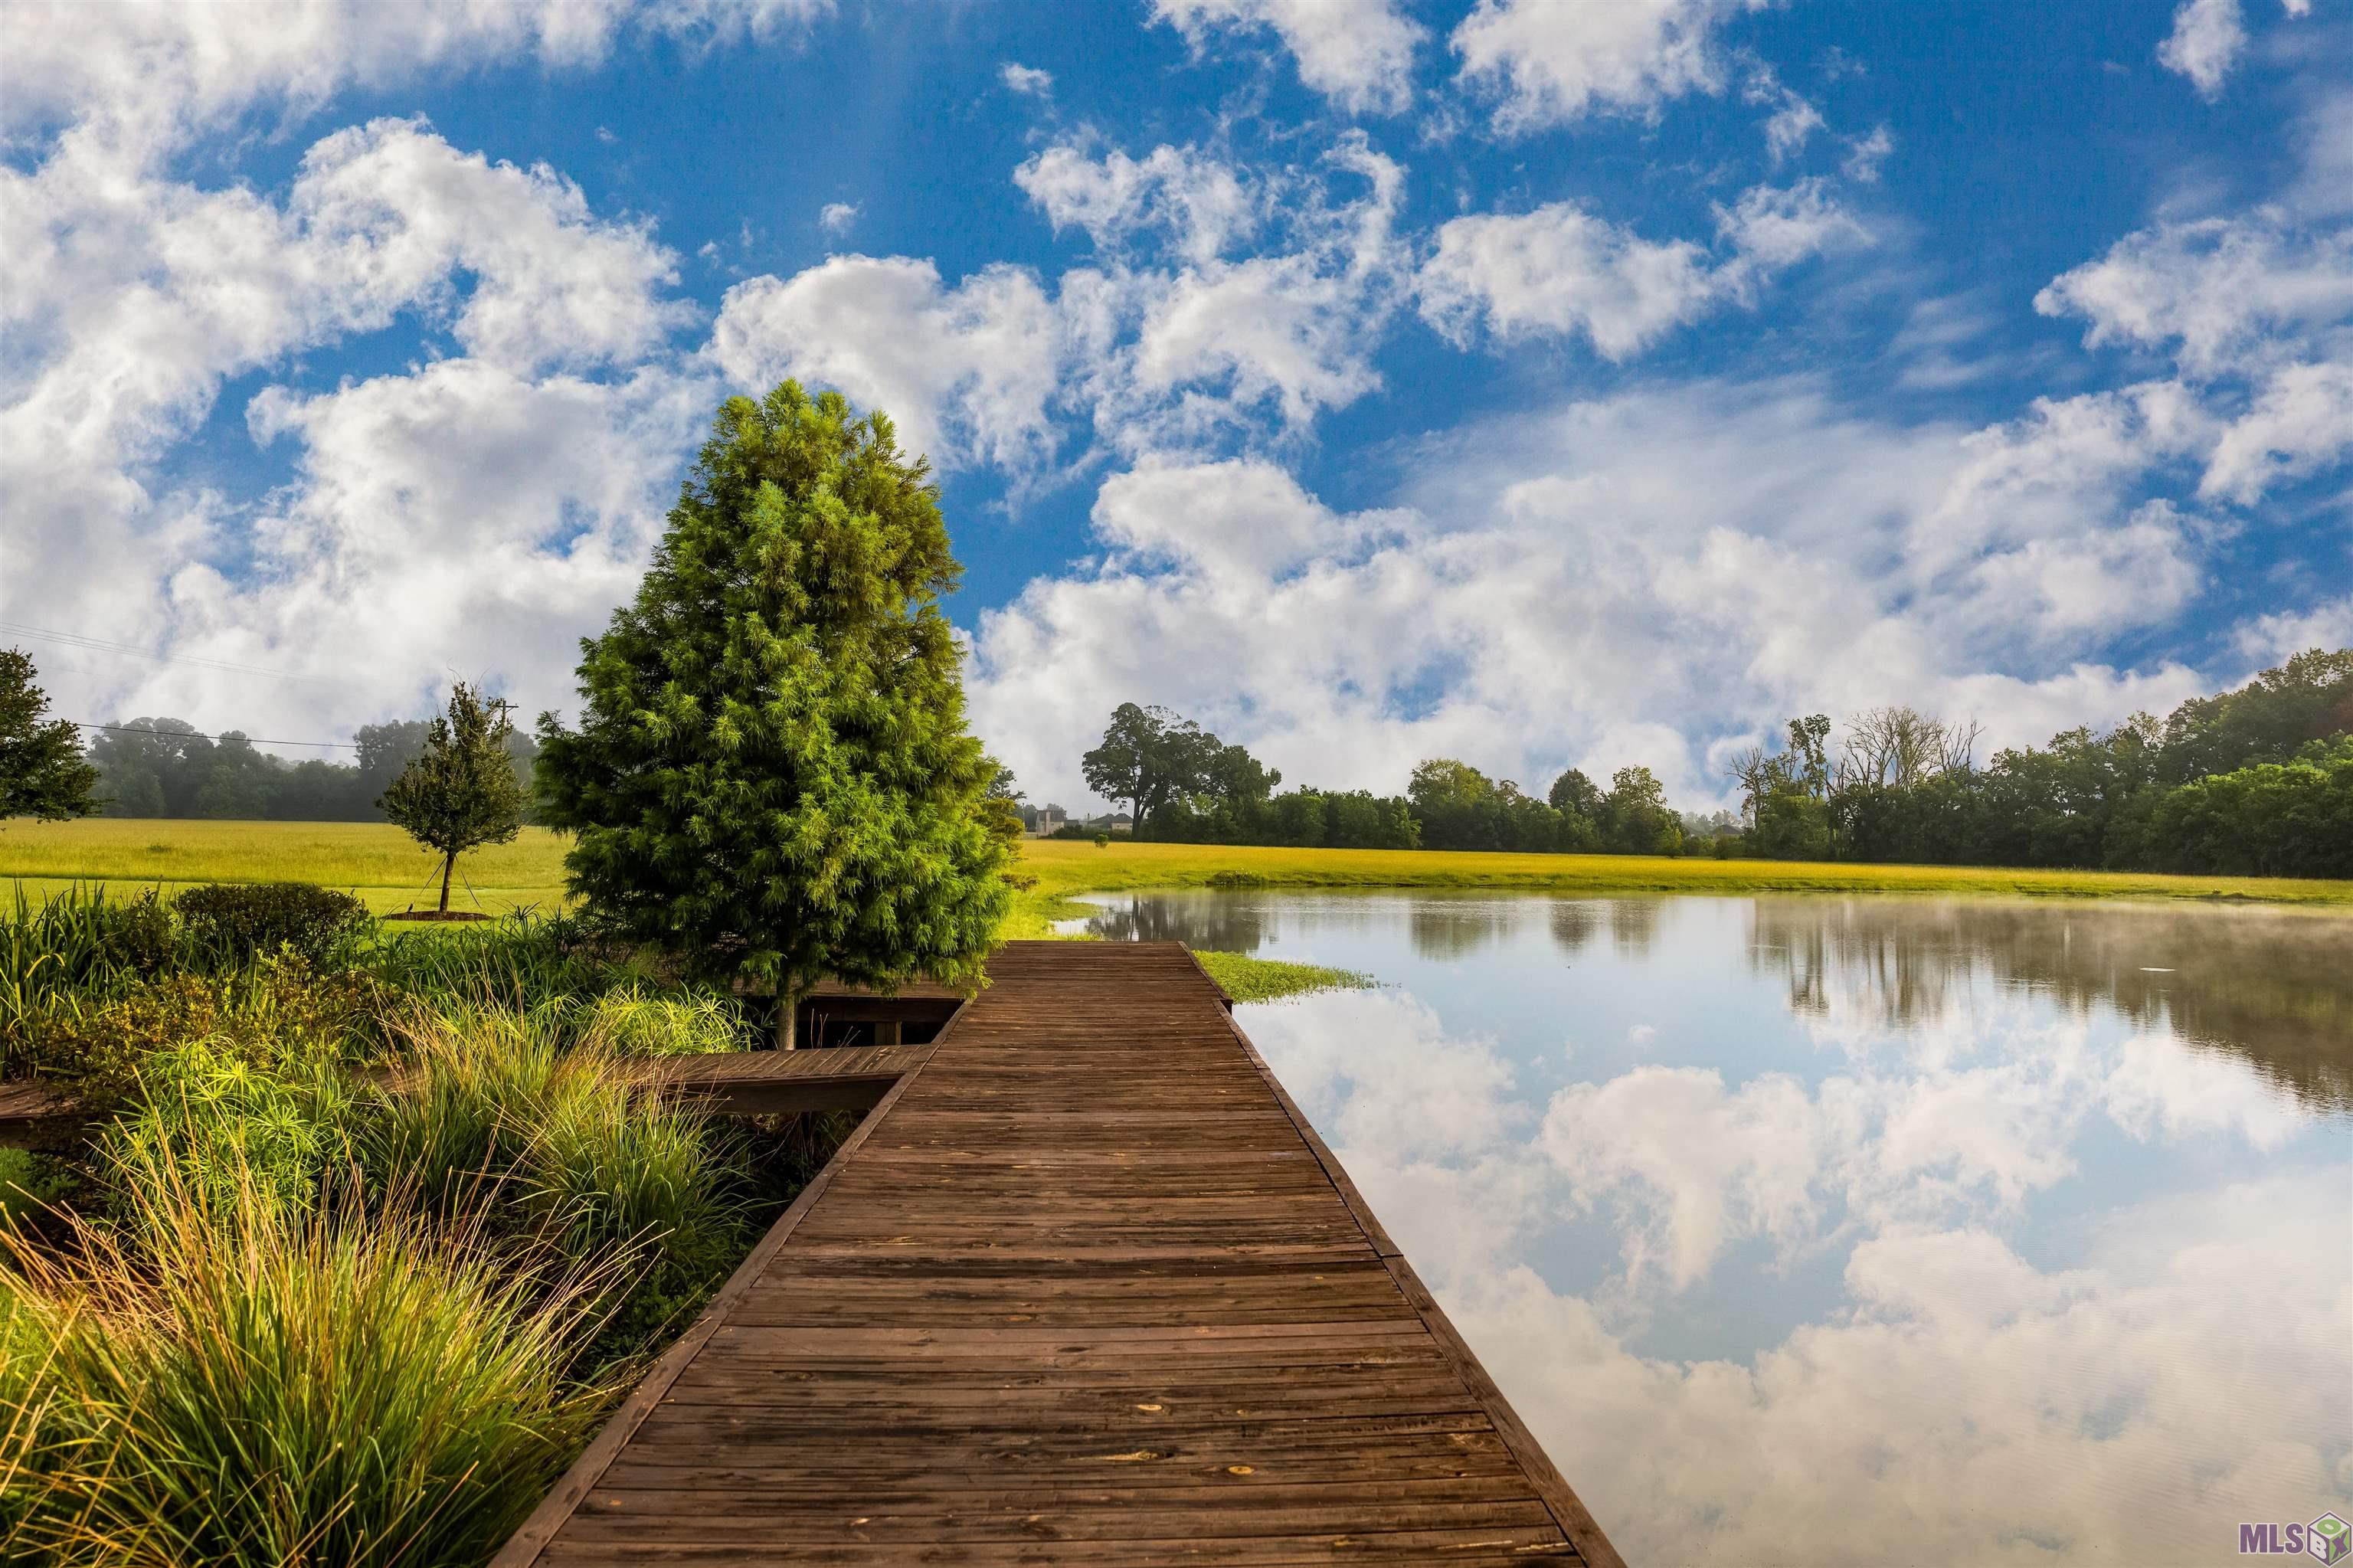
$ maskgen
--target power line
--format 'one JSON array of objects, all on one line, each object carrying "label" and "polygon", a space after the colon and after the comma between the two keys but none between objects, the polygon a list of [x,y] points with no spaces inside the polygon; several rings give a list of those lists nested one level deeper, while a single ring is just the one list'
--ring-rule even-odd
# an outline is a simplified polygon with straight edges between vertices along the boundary
[{"label": "power line", "polygon": [[[108,640],[48,630],[0,620],[0,631],[49,641],[86,651],[104,652],[162,662],[312,683],[324,683],[326,679],[193,655],[169,655]],[[270,743],[275,744],[325,744],[322,743]]]},{"label": "power line", "polygon": [[[216,741],[229,739],[229,734],[213,735],[201,732],[176,730],[158,730],[142,726],[114,724],[100,724],[84,721],[66,721],[86,729],[148,736],[162,738],[202,738]],[[343,743],[263,739],[237,735],[237,739],[253,746],[280,746],[358,749],[357,743]]]}]

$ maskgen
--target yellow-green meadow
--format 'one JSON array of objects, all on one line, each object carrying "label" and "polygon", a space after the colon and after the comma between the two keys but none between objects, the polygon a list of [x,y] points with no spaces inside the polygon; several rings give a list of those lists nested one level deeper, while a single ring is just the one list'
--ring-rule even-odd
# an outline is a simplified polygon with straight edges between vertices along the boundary
[{"label": "yellow-green meadow", "polygon": [[[1660,857],[1322,849],[1032,840],[1022,844],[1018,871],[1035,883],[1017,902],[1006,935],[1041,936],[1075,894],[1140,889],[1252,885],[1324,888],[1430,887],[1561,893],[1861,893],[2243,900],[2311,906],[2353,904],[2353,882],[2045,870]],[[0,832],[0,873],[37,900],[79,881],[119,890],[218,881],[306,881],[352,892],[379,914],[435,903],[438,863],[398,829],[382,823],[321,823],[100,818],[57,823],[15,821]],[[452,906],[494,913],[529,907],[551,912],[564,904],[564,834],[527,827],[514,842],[470,853],[460,860]]]}]

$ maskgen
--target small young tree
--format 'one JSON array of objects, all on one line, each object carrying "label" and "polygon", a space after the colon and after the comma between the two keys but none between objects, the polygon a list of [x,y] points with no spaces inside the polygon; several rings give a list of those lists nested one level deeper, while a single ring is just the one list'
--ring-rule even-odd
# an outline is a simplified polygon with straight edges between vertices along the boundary
[{"label": "small young tree", "polygon": [[976,982],[1009,894],[1002,874],[1018,820],[986,797],[997,769],[965,727],[959,646],[938,602],[960,577],[925,462],[901,455],[889,420],[877,411],[858,418],[839,394],[812,397],[788,380],[760,401],[731,397],[682,492],[633,604],[617,611],[605,636],[583,641],[580,729],[541,720],[543,808],[551,824],[577,832],[566,863],[570,887],[622,936],[675,951],[702,977],[770,984],[777,996],[777,1045],[790,1047],[797,1003],[827,974],[887,990],[922,974],[949,984]]},{"label": "small young tree", "polygon": [[0,820],[25,815],[54,821],[91,814],[101,804],[91,796],[100,774],[82,755],[77,727],[71,721],[44,719],[48,702],[45,692],[34,683],[37,672],[31,658],[19,649],[0,650]]},{"label": "small young tree", "polygon": [[462,681],[454,686],[446,715],[430,721],[422,753],[412,759],[378,801],[388,819],[444,857],[439,910],[448,913],[451,876],[458,855],[473,847],[512,840],[519,832],[527,795],[508,758],[507,742],[513,727],[506,702],[486,700]]}]

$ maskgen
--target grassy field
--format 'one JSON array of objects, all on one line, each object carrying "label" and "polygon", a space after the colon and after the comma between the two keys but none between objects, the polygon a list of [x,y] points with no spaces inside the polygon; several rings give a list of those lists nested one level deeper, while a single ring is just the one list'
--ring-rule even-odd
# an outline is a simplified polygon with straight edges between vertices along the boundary
[{"label": "grassy field", "polygon": [[[61,823],[12,822],[0,831],[0,876],[21,882],[34,897],[77,881],[107,884],[111,891],[128,891],[149,885],[223,881],[304,881],[353,892],[379,915],[414,906],[431,909],[438,900],[439,860],[397,829],[383,823],[311,823],[94,818]],[[544,829],[526,828],[516,841],[470,853],[460,860],[451,906],[498,912],[530,906],[551,912],[562,904],[564,837]]]},{"label": "grassy field", "polygon": [[[2353,906],[2353,882],[1954,867],[1613,856],[1299,849],[1036,841],[1024,843],[1020,870],[1036,880],[1008,921],[1008,936],[1040,936],[1077,893],[1224,885],[1330,888],[1424,887],[1576,893],[1856,893],[2253,900],[2283,904]],[[398,830],[384,824],[93,819],[64,823],[14,822],[0,831],[0,874],[36,898],[77,881],[127,890],[155,884],[299,879],[354,892],[378,913],[435,904],[438,863]],[[530,828],[517,840],[463,858],[452,906],[500,912],[522,906],[552,911],[563,903],[562,836]]]}]

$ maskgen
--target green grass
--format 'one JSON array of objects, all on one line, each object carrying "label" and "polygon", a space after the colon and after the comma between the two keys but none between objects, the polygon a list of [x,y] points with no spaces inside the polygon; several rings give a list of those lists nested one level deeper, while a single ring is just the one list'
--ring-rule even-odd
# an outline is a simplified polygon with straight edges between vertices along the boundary
[{"label": "green grass", "polygon": [[[1705,894],[1882,892],[2041,896],[2254,900],[2285,904],[2353,905],[2353,881],[1660,857],[1277,848],[1029,840],[1018,869],[1037,881],[1018,900],[1005,930],[1008,938],[1044,935],[1050,921],[1084,912],[1067,902],[1073,893],[1211,886],[1219,877],[1246,885],[1324,889],[1428,887],[1573,893],[1649,892]],[[295,879],[353,891],[378,913],[431,905],[438,884],[434,858],[391,825],[90,819],[65,823],[10,822],[0,833],[0,876],[18,881],[36,900],[78,880],[127,892],[159,884]],[[562,834],[527,828],[518,840],[464,856],[453,906],[499,912],[523,906],[552,914],[564,905]]]},{"label": "green grass", "polygon": [[1324,889],[1421,887],[1574,893],[1640,892],[1706,894],[1894,892],[1916,894],[2183,899],[2242,899],[2291,904],[2353,904],[2353,881],[2173,875],[2151,874],[1633,856],[1309,849],[1116,842],[1103,849],[1080,841],[1025,842],[1020,870],[1038,879],[1024,901],[1033,906],[1077,893],[1229,885]]},{"label": "green grass", "polygon": [[[377,913],[436,906],[438,895],[438,857],[417,845],[403,831],[385,823],[316,823],[94,818],[58,823],[12,821],[0,830],[0,875],[21,881],[37,898],[50,886],[76,882],[109,884],[117,891],[189,883],[284,881],[309,882],[353,893]],[[546,829],[524,828],[516,841],[468,853],[459,862],[451,906],[497,914],[525,906],[551,913],[562,906],[565,837]]]},{"label": "green grass", "polygon": [[1377,984],[1373,978],[1357,971],[1305,963],[1261,959],[1229,952],[1200,950],[1195,954],[1207,971],[1237,1002],[1265,1002],[1333,990],[1370,988]]},{"label": "green grass", "polygon": [[73,1245],[52,1255],[19,1249],[16,1269],[0,1269],[0,1473],[7,1479],[0,1537],[12,1562],[371,1567],[482,1562],[519,1523],[600,1421],[615,1389],[570,1375],[574,1354],[596,1325],[590,1292],[470,1245],[469,1238],[396,1216],[328,1208],[297,1214],[251,1194],[230,1213],[177,1185],[168,1166],[133,1194],[137,1222],[122,1231],[79,1221]]}]

